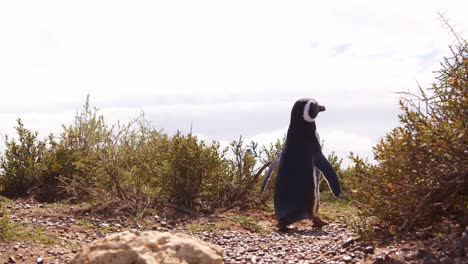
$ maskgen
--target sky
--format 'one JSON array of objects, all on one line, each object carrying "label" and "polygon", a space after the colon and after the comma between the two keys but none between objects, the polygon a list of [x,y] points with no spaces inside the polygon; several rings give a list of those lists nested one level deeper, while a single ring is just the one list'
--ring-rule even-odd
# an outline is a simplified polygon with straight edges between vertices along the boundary
[{"label": "sky", "polygon": [[[153,124],[169,133],[192,131],[205,140],[219,140],[224,144],[242,135],[246,141],[254,140],[262,144],[269,144],[287,132],[291,107],[298,98],[314,98],[328,109],[315,119],[326,153],[335,152],[345,159],[351,151],[372,160],[372,146],[398,123],[398,92],[417,90],[417,84],[429,88],[444,56],[450,55],[448,46],[456,41],[439,17],[441,11],[457,32],[466,38],[468,30],[468,1],[376,1],[368,0],[346,1],[245,1],[241,0],[231,1],[68,1],[55,1],[0,1],[0,134],[13,136],[17,117],[21,118],[28,129],[37,130],[42,138],[51,132],[59,134],[62,124],[70,124],[89,93],[92,105],[96,106],[109,123],[128,120],[143,111]],[[4,142],[0,142],[0,150],[4,150]]]}]

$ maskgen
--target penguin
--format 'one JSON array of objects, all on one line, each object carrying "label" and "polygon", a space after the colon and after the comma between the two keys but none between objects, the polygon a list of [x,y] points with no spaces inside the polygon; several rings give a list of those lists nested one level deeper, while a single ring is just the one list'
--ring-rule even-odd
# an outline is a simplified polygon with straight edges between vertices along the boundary
[{"label": "penguin", "polygon": [[280,231],[287,231],[287,226],[303,219],[312,219],[314,226],[320,227],[326,224],[317,216],[320,196],[319,187],[320,180],[322,176],[327,182],[330,189],[335,197],[339,197],[341,190],[339,181],[335,171],[330,163],[321,151],[321,147],[315,120],[320,112],[325,111],[325,107],[321,105],[314,99],[303,98],[296,101],[291,112],[290,124],[287,133],[285,145],[282,150],[272,162],[262,185],[261,192],[263,192],[274,169],[278,166],[278,171],[275,182],[274,201],[275,213]]}]

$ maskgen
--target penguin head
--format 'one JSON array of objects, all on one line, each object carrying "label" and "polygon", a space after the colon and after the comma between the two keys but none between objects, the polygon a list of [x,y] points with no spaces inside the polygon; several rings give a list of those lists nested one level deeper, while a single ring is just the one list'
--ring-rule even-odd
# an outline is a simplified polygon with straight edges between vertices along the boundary
[{"label": "penguin head", "polygon": [[299,103],[302,107],[302,116],[304,121],[310,123],[314,122],[319,112],[321,112],[325,111],[325,107],[321,105],[314,99],[301,99],[296,102],[297,105]]}]

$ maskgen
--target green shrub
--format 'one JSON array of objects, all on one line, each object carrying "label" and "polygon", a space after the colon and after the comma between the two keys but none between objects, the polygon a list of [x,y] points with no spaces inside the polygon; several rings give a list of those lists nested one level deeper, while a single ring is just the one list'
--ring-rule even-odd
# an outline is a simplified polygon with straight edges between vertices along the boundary
[{"label": "green shrub", "polygon": [[[148,206],[152,203],[162,201],[161,192],[163,185],[162,171],[169,151],[169,140],[165,134],[151,126],[143,114],[125,124],[117,124],[109,127],[104,121],[103,116],[97,114],[98,109],[90,109],[88,99],[82,111],[76,115],[74,123],[68,127],[65,127],[54,153],[56,157],[61,157],[62,163],[67,170],[58,177],[62,187],[67,196],[77,201],[92,201],[100,203],[108,203],[119,201],[121,205],[129,205],[137,211]],[[108,197],[103,201],[102,197]]]},{"label": "green shrub", "polygon": [[5,136],[4,140],[6,147],[4,156],[0,160],[0,177],[1,195],[12,198],[23,197],[29,194],[34,187],[41,172],[40,167],[41,158],[46,146],[45,142],[38,140],[38,132],[33,132],[25,128],[20,118],[17,122],[16,130],[18,138],[9,140],[8,136]]},{"label": "green shrub", "polygon": [[257,165],[260,154],[258,149],[258,145],[254,142],[249,143],[249,145],[245,145],[242,137],[231,142],[229,147],[223,153],[232,152],[232,158],[224,158],[222,168],[219,174],[209,180],[205,188],[205,198],[212,201],[211,208],[222,208],[226,209],[235,206],[247,207],[251,205],[258,204],[259,191],[257,183],[259,176]]},{"label": "green shrub", "polygon": [[164,179],[164,186],[170,202],[190,208],[193,208],[193,201],[200,193],[202,189],[202,185],[207,181],[214,178],[222,172],[224,160],[223,154],[220,150],[219,144],[215,142],[207,146],[204,141],[199,141],[197,137],[192,134],[184,135],[178,131],[170,140],[167,159],[167,166]]},{"label": "green shrub", "polygon": [[352,186],[357,192],[354,196],[359,204],[362,223],[378,222],[396,226],[400,230],[430,225],[444,217],[462,216],[467,204],[468,185],[467,181],[468,169],[467,149],[468,137],[467,133],[468,93],[468,43],[460,38],[460,44],[452,49],[453,57],[445,58],[438,76],[430,89],[422,90],[417,94],[407,94],[400,102],[402,112],[399,116],[401,125],[395,128],[374,147],[374,156],[377,164],[372,165],[353,155],[352,157],[355,163],[355,175],[352,179]]},{"label": "green shrub", "polygon": [[63,125],[63,131],[60,135],[56,147],[52,149],[51,155],[59,165],[61,169],[54,177],[60,181],[63,193],[68,199],[78,201],[88,201],[94,199],[100,195],[97,191],[101,190],[105,172],[98,154],[104,151],[112,139],[112,128],[106,124],[102,115],[98,115],[98,110],[91,108],[88,97],[82,110],[76,114],[75,118],[72,124],[68,126]]},{"label": "green shrub", "polygon": [[167,135],[156,129],[142,115],[125,125],[118,125],[113,134],[112,139],[102,151],[97,154],[104,169],[108,188],[100,188],[103,190],[110,192],[110,196],[115,197],[121,201],[131,201],[135,206],[138,212],[140,207],[152,202],[159,202],[163,200],[163,179],[162,174],[169,149],[169,140]]}]

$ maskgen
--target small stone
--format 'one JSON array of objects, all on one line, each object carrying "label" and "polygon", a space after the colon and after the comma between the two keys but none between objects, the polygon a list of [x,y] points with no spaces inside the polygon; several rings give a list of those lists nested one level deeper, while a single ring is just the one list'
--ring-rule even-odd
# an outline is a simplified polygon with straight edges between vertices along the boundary
[{"label": "small stone", "polygon": [[11,255],[8,259],[8,263],[16,263],[16,259],[12,256]]},{"label": "small stone", "polygon": [[36,264],[43,264],[44,262],[44,258],[40,257],[39,257],[37,258],[36,259]]},{"label": "small stone", "polygon": [[363,250],[363,247],[359,246],[356,246],[352,249],[356,252],[358,252]]},{"label": "small stone", "polygon": [[374,252],[374,247],[370,246],[367,247],[363,249],[363,253],[368,254],[373,254]]},{"label": "small stone", "polygon": [[347,247],[355,243],[356,239],[354,238],[348,238],[342,245],[342,247],[346,248]]},{"label": "small stone", "polygon": [[352,259],[352,257],[348,255],[344,255],[342,258],[342,260],[346,262],[350,262]]}]

